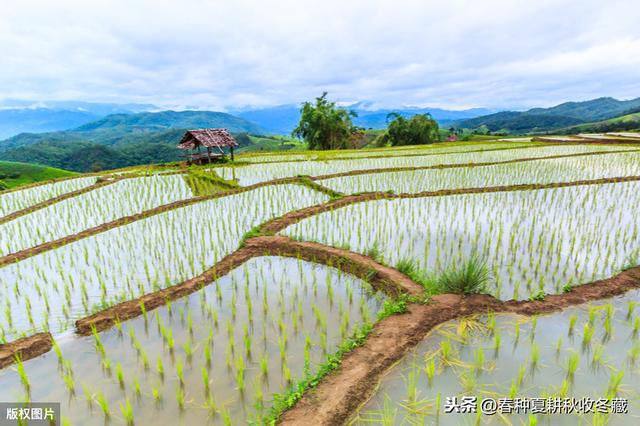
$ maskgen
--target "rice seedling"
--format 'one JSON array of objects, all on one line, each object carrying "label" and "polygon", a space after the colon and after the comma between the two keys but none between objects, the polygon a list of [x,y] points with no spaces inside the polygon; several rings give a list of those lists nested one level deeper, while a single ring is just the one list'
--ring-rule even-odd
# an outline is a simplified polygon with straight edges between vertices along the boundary
[{"label": "rice seedling", "polygon": [[120,406],[120,410],[127,425],[134,425],[133,409],[129,400],[127,399],[126,398],[124,405],[122,403]]},{"label": "rice seedling", "polygon": [[[319,203],[327,199],[326,195],[295,185],[286,185],[261,188],[247,192],[191,205],[116,228],[88,239],[83,239],[0,269],[0,282],[20,283],[20,290],[31,297],[14,296],[15,286],[0,287],[0,299],[10,303],[11,318],[4,314],[0,320],[0,328],[4,330],[10,340],[24,332],[30,333],[49,328],[46,318],[65,318],[64,322],[52,330],[54,334],[66,331],[73,320],[125,300],[178,283],[201,273],[217,261],[237,248],[244,234],[256,224],[291,210]],[[210,216],[211,209],[226,212],[238,220],[219,222]],[[21,241],[25,238],[16,235],[12,240]],[[182,235],[182,238],[169,238],[169,235]],[[133,252],[141,254],[134,258],[128,254]],[[90,217],[93,211],[87,210],[85,214]],[[177,253],[191,253],[183,257]]]}]

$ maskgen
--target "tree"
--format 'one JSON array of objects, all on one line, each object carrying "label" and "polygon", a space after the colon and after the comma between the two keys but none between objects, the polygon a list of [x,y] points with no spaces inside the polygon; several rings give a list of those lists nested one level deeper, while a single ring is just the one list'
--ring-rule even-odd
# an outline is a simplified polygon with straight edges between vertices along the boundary
[{"label": "tree", "polygon": [[440,140],[439,128],[437,123],[428,113],[416,115],[408,119],[396,113],[390,113],[387,117],[388,127],[386,132],[383,136],[381,141],[384,145],[389,144],[393,146],[408,145],[430,144]]},{"label": "tree", "polygon": [[327,92],[323,92],[321,96],[316,99],[315,105],[309,102],[305,102],[302,107],[300,121],[297,127],[293,130],[292,136],[304,139],[310,149],[326,150],[333,149],[342,149],[350,147],[350,137],[359,129],[352,122],[352,118],[357,116],[356,112],[346,110],[336,106],[335,102],[329,102],[327,99]]}]

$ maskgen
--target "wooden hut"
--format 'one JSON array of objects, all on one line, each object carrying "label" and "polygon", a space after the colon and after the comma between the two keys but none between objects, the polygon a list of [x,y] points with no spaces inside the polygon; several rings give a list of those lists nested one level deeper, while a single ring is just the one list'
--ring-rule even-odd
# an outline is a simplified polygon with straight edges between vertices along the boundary
[{"label": "wooden hut", "polygon": [[[188,130],[183,137],[177,146],[178,149],[189,150],[190,152],[185,155],[188,164],[206,164],[224,158],[225,153],[222,149],[228,146],[232,161],[234,158],[233,148],[239,146],[234,138],[226,129],[215,128],[213,129],[206,129]],[[202,147],[206,147],[206,152],[202,152]]]}]

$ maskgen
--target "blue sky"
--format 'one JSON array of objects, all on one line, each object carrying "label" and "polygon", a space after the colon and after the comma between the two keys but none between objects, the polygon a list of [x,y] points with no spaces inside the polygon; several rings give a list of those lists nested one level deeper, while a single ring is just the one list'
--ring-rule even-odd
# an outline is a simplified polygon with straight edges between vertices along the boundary
[{"label": "blue sky", "polygon": [[0,98],[153,103],[164,107],[225,109],[301,102],[328,90],[332,98],[344,102],[368,100],[381,107],[413,105],[459,109],[468,107],[519,108],[551,105],[568,100],[583,100],[606,95],[624,99],[640,97],[640,6],[636,0],[438,1],[325,0],[321,1],[115,0],[4,0],[0,1]]}]

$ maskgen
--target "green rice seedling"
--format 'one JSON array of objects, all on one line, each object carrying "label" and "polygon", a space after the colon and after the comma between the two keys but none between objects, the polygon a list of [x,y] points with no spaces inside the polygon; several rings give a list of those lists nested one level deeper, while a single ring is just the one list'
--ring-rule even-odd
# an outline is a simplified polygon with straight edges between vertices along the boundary
[{"label": "green rice seedling", "polygon": [[435,375],[436,369],[435,360],[432,356],[426,363],[425,368],[425,372],[427,376],[429,384],[431,384]]},{"label": "green rice seedling", "polygon": [[205,394],[209,394],[209,388],[210,384],[209,373],[207,369],[208,368],[203,367],[201,368],[201,372],[203,383],[203,385],[205,390]]},{"label": "green rice seedling", "polygon": [[610,377],[608,387],[606,394],[607,398],[612,398],[616,397],[619,393],[621,383],[624,376],[624,370],[618,371],[613,370]]},{"label": "green rice seedling", "polygon": [[116,366],[116,376],[119,384],[122,389],[123,389],[125,385],[124,378],[124,374],[121,363],[117,361]]},{"label": "green rice seedling", "polygon": [[524,364],[519,367],[517,379],[517,385],[520,386],[522,385],[526,372],[526,365]]},{"label": "green rice seedling", "polygon": [[181,360],[177,359],[175,364],[176,370],[176,375],[178,379],[181,386],[184,386],[184,366]]},{"label": "green rice seedling", "polygon": [[232,424],[231,417],[229,411],[225,408],[224,408],[221,413],[222,413],[223,424],[226,426],[231,426]]},{"label": "green rice seedling", "polygon": [[27,394],[29,394],[31,387],[29,379],[24,367],[21,356],[17,354],[14,357],[14,361],[16,368],[16,370],[20,378],[20,380]]},{"label": "green rice seedling", "polygon": [[569,329],[568,333],[569,335],[573,335],[573,334],[577,320],[577,316],[576,314],[572,314],[569,319]]},{"label": "green rice seedling", "polygon": [[127,398],[124,405],[120,403],[120,410],[127,425],[130,426],[134,424],[133,410],[130,402]]},{"label": "green rice seedling", "polygon": [[589,346],[593,337],[594,333],[595,332],[594,327],[591,323],[587,322],[584,327],[583,332],[583,336],[582,343],[583,347]]},{"label": "green rice seedling", "polygon": [[579,354],[576,352],[572,352],[569,356],[568,360],[567,361],[567,376],[572,379],[573,378],[578,367],[580,358],[579,359]]},{"label": "green rice seedling", "polygon": [[267,377],[268,375],[269,369],[268,360],[268,356],[265,352],[260,358],[260,370],[263,377]]},{"label": "green rice seedling", "polygon": [[92,334],[94,338],[95,347],[99,354],[103,356],[103,358],[106,354],[105,348],[100,339],[100,337],[94,324],[91,327]]},{"label": "green rice seedling", "polygon": [[111,415],[109,407],[106,399],[104,395],[100,390],[96,395],[96,401],[103,413],[106,418],[110,418]]},{"label": "green rice seedling", "polygon": [[152,396],[155,402],[160,402],[162,399],[160,388],[156,388],[155,386],[152,386]]},{"label": "green rice seedling", "polygon": [[245,368],[244,359],[242,356],[238,355],[236,358],[236,382],[238,386],[238,388],[242,393],[244,390]]},{"label": "green rice seedling", "polygon": [[533,343],[531,347],[531,366],[532,370],[535,370],[538,365],[540,357],[540,350],[539,346],[535,343]]},{"label": "green rice seedling", "polygon": [[204,345],[203,352],[204,357],[207,367],[210,367],[211,365],[211,345],[207,343],[207,344]]},{"label": "green rice seedling", "polygon": [[185,395],[184,390],[182,386],[178,386],[176,390],[176,401],[180,410],[184,410],[185,402]]},{"label": "green rice seedling", "polygon": [[164,366],[161,357],[159,356],[157,360],[157,371],[160,378],[163,379],[164,377]]}]

